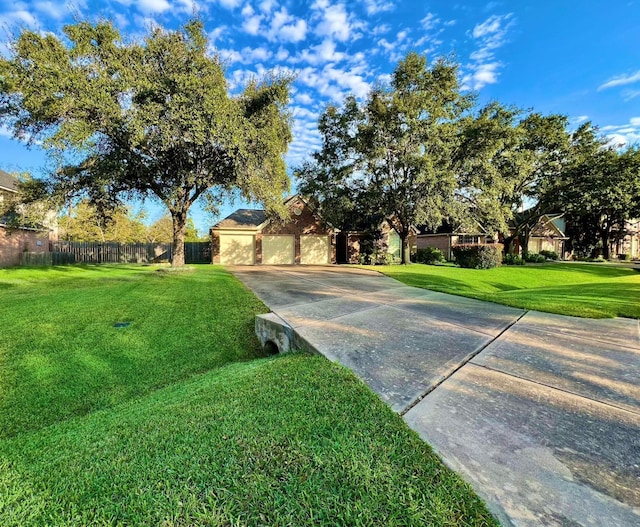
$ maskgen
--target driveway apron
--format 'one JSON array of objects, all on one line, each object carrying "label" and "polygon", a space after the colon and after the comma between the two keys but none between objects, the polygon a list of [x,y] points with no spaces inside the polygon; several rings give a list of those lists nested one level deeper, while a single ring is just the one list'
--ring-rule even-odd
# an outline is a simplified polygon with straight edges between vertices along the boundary
[{"label": "driveway apron", "polygon": [[531,526],[640,526],[640,334],[637,320],[624,319],[588,320],[523,310],[407,286],[375,272],[342,266],[232,267],[232,272],[316,351],[352,370],[473,486],[504,525]]}]

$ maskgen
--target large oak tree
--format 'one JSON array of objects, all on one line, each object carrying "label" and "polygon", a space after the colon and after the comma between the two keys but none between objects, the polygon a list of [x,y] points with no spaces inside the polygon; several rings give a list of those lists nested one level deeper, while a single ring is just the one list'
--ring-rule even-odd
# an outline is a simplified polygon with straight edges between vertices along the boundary
[{"label": "large oak tree", "polygon": [[100,209],[112,207],[122,198],[133,195],[154,196],[167,207],[173,221],[173,265],[184,264],[184,236],[188,211],[195,201],[205,195],[214,206],[228,193],[238,192],[245,198],[261,202],[270,211],[283,214],[282,196],[290,187],[283,156],[291,139],[289,116],[284,108],[288,101],[290,78],[271,76],[260,82],[252,82],[238,96],[230,96],[220,58],[209,55],[207,40],[200,21],[191,21],[175,32],[156,28],[141,42],[125,42],[110,22],[81,22],[64,28],[64,37],[24,30],[13,44],[13,56],[0,60],[0,122],[11,127],[15,136],[32,142],[41,141],[57,160],[57,168],[50,178],[51,187],[58,195],[87,197]]},{"label": "large oak tree", "polygon": [[302,181],[301,189],[314,195],[318,201],[325,203],[325,210],[341,202],[348,214],[358,213],[357,203],[366,199],[367,208],[372,216],[379,214],[390,222],[398,233],[402,242],[401,263],[408,263],[407,241],[412,226],[425,224],[435,228],[449,214],[456,186],[456,175],[452,159],[457,137],[457,121],[471,103],[471,98],[460,94],[457,77],[457,66],[446,59],[441,59],[428,66],[425,56],[411,52],[396,67],[389,85],[374,88],[364,103],[360,104],[353,98],[348,98],[342,108],[328,107],[321,120],[320,129],[324,140],[322,150],[316,153],[312,162],[305,164],[296,174]]}]

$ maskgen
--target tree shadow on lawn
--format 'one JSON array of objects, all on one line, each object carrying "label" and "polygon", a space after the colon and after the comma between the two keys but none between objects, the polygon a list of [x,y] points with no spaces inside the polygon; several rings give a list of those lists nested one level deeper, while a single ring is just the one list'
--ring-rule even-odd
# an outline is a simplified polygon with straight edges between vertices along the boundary
[{"label": "tree shadow on lawn", "polygon": [[503,268],[510,268],[514,269],[518,268],[533,272],[534,271],[540,272],[541,271],[547,272],[549,271],[558,272],[585,273],[595,275],[605,278],[627,277],[633,274],[632,271],[636,271],[639,269],[616,267],[595,264],[587,265],[578,263],[560,262],[555,263],[537,264],[528,264],[520,267],[510,266],[503,266]]},{"label": "tree shadow on lawn", "polygon": [[496,294],[496,301],[508,303],[513,306],[573,316],[592,318],[609,318],[617,316],[632,318],[640,318],[640,284],[624,283],[569,284],[562,286],[507,291]]},{"label": "tree shadow on lawn", "polygon": [[465,296],[471,296],[476,290],[471,285],[463,281],[452,278],[429,274],[411,272],[408,268],[407,271],[394,272],[393,274],[388,274],[389,277],[397,280],[409,286],[441,292],[456,294],[462,294]]}]

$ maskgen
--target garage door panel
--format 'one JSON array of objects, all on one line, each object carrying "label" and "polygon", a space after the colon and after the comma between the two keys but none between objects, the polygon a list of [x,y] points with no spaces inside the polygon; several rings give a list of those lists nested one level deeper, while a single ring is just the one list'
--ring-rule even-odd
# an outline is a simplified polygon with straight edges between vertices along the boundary
[{"label": "garage door panel", "polygon": [[330,245],[329,236],[323,236],[310,235],[306,236],[301,236],[301,264],[313,264],[317,265],[328,264],[330,263]]},{"label": "garage door panel", "polygon": [[270,265],[279,265],[294,264],[294,236],[288,235],[263,235],[262,242],[263,264]]},{"label": "garage door panel", "polygon": [[226,234],[220,236],[220,260],[221,264],[232,265],[253,265],[255,262],[255,241],[253,235],[240,235]]}]

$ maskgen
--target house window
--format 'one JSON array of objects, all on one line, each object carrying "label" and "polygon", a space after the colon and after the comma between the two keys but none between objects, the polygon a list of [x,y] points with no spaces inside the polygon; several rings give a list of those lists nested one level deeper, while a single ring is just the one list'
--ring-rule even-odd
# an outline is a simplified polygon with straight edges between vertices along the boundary
[{"label": "house window", "polygon": [[468,235],[461,235],[460,238],[460,243],[465,245],[470,244],[479,244],[480,242],[480,236]]}]

